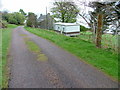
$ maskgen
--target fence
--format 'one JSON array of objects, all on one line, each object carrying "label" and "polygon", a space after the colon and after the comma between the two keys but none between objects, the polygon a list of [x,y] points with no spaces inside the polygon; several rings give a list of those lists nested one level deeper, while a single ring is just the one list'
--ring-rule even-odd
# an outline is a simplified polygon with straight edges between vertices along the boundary
[{"label": "fence", "polygon": [[[118,50],[118,35],[117,35],[103,34],[102,37],[102,42],[101,40],[102,46],[102,48],[114,50],[116,53]],[[86,41],[91,42],[93,42],[93,38],[94,40],[92,32],[86,31],[88,32],[81,32],[81,33],[78,38],[79,38]]]}]

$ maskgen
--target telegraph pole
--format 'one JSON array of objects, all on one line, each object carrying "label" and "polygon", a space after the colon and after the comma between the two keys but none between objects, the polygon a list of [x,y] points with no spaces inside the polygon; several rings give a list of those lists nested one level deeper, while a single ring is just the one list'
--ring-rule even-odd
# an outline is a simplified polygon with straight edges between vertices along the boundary
[{"label": "telegraph pole", "polygon": [[48,29],[48,22],[47,11],[47,6],[46,8],[46,29]]}]

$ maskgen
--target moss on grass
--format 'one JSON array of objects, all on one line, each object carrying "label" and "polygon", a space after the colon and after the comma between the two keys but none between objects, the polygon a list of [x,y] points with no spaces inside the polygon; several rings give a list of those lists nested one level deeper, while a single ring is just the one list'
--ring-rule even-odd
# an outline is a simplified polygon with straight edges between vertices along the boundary
[{"label": "moss on grass", "polygon": [[48,57],[44,54],[38,54],[38,59],[36,60],[41,61],[47,61],[48,59]]},{"label": "moss on grass", "polygon": [[44,54],[41,52],[41,50],[37,44],[36,44],[27,37],[24,38],[27,46],[30,51],[35,53],[37,56],[37,60],[40,61],[47,61],[48,59],[48,57]]}]

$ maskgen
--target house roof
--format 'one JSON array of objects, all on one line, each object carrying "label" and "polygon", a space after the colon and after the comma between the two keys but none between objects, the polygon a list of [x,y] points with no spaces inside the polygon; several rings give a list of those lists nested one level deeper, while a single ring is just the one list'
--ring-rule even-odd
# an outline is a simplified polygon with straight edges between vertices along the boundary
[{"label": "house roof", "polygon": [[41,15],[38,19],[39,23],[40,22],[46,19],[46,15],[42,15],[41,13]]},{"label": "house roof", "polygon": [[58,22],[56,23],[55,24],[55,25],[59,25],[70,26],[75,26],[80,24],[72,23],[66,23]]}]

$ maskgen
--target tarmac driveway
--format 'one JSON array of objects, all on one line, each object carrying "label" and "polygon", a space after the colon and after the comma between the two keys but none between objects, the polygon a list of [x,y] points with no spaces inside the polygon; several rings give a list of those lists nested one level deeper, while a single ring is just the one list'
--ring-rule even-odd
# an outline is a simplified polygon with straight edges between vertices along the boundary
[{"label": "tarmac driveway", "polygon": [[[112,80],[101,72],[93,67],[85,63],[80,60],[75,56],[64,50],[47,40],[37,36],[25,30],[23,27],[20,26],[13,30],[12,37],[12,39],[10,53],[10,59],[11,57],[10,66],[10,75],[9,88],[117,88],[118,86],[117,82],[116,82]],[[37,55],[29,50],[28,50],[27,46],[26,46],[24,38],[28,37],[26,38],[28,38],[40,47],[42,53],[46,55],[48,59],[49,60],[43,61],[41,61],[37,60]]]}]

